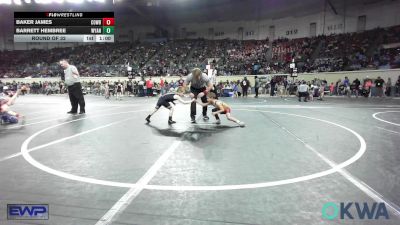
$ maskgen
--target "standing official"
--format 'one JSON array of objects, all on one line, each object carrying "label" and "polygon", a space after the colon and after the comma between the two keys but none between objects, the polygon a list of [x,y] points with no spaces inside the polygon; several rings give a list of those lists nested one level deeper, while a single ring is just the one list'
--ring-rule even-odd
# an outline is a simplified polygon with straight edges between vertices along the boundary
[{"label": "standing official", "polygon": [[298,88],[298,101],[301,102],[301,98],[304,97],[304,102],[307,102],[307,99],[309,95],[309,87],[306,83],[306,81],[302,81],[302,83]]},{"label": "standing official", "polygon": [[68,60],[64,59],[59,62],[61,67],[64,69],[65,83],[68,89],[69,96],[71,104],[71,110],[67,113],[72,114],[76,114],[78,109],[78,105],[79,103],[80,110],[79,114],[85,114],[85,102],[84,97],[82,92],[82,88],[79,77],[79,73],[76,67],[72,65],[69,64]]},{"label": "standing official", "polygon": [[[196,68],[192,70],[192,72],[186,78],[185,82],[183,84],[183,89],[186,90],[187,85],[191,84],[190,85],[190,91],[193,97],[196,99],[198,94],[203,92],[204,94],[201,98],[202,102],[205,103],[207,102],[207,93],[211,90],[213,86],[211,82],[209,81],[208,76],[204,73],[198,68]],[[192,102],[191,105],[191,115],[190,113],[192,123],[196,123],[195,119],[196,113],[196,102]],[[202,112],[204,121],[205,120],[209,120],[209,117],[207,115],[207,106],[204,106]]]}]

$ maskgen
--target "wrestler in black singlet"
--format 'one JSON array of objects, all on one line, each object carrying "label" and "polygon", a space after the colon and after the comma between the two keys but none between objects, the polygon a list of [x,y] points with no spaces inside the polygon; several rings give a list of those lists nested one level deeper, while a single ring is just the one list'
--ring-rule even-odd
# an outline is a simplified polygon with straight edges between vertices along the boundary
[{"label": "wrestler in black singlet", "polygon": [[171,102],[175,105],[174,101],[176,101],[176,99],[174,97],[175,94],[173,93],[169,93],[167,94],[166,94],[160,97],[157,103],[156,107],[157,109],[161,107],[162,106],[163,106],[169,109],[170,108],[171,108],[170,102]]}]

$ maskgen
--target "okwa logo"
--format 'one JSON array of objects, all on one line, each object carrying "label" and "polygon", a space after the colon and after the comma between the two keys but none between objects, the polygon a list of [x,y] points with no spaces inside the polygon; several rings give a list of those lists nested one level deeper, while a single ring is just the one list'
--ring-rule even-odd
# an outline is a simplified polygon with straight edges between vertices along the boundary
[{"label": "okwa logo", "polygon": [[338,217],[338,215],[340,219],[375,219],[373,220],[382,219],[389,219],[389,216],[386,207],[384,203],[378,203],[376,202],[371,204],[364,202],[365,203],[351,202],[346,203],[342,202],[339,204],[331,202],[327,202],[329,203],[324,204],[322,208],[322,217],[325,219],[332,220]]}]

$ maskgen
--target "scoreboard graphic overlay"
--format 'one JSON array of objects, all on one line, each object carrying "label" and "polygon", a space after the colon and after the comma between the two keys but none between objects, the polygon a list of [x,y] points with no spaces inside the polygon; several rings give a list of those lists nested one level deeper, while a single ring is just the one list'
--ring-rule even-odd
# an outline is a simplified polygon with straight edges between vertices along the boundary
[{"label": "scoreboard graphic overlay", "polygon": [[114,42],[114,12],[14,12],[14,42]]}]

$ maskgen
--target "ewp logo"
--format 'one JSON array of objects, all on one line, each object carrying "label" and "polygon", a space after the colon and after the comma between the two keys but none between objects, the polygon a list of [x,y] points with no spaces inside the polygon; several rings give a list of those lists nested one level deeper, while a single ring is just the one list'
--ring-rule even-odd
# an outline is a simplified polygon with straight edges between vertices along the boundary
[{"label": "ewp logo", "polygon": [[[358,219],[381,219],[381,217],[384,219],[389,219],[389,216],[386,207],[384,203],[373,203],[372,206],[365,202],[361,204],[357,202],[352,202],[346,203],[340,202],[340,209],[337,203],[329,202],[324,204],[322,208],[322,217],[325,219],[332,220],[336,218],[340,214],[340,219],[354,219],[354,215],[358,216]],[[352,207],[356,209],[355,212],[351,213],[351,209]]]},{"label": "ewp logo", "polygon": [[46,204],[8,204],[7,207],[7,219],[10,220],[48,220],[49,218],[49,206]]}]

